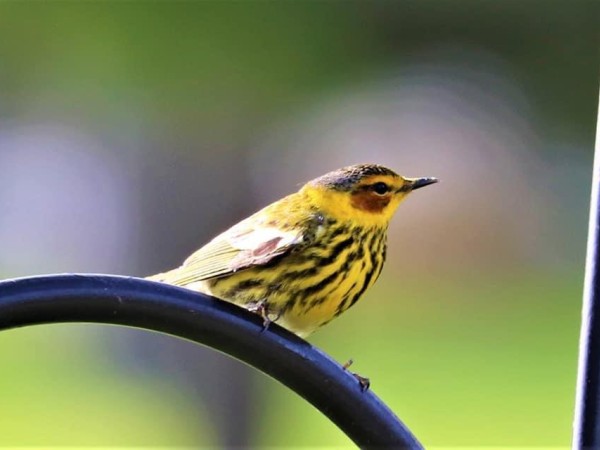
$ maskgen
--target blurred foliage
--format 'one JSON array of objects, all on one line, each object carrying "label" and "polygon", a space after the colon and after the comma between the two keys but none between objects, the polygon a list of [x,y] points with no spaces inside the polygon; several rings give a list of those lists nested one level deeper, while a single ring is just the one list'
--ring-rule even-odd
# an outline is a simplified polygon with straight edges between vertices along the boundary
[{"label": "blurred foliage", "polygon": [[[329,81],[339,83],[371,59],[369,52],[374,45],[367,29],[361,26],[360,7],[343,8],[333,3],[255,3],[246,5],[224,2],[170,3],[133,3],[121,4],[99,3],[2,4],[5,13],[0,18],[0,33],[7,37],[0,46],[0,53],[6,57],[3,83],[15,102],[20,102],[40,89],[55,90],[63,96],[63,108],[72,113],[74,108],[92,116],[88,119],[95,122],[111,103],[122,101],[122,94],[129,101],[149,102],[153,109],[144,111],[148,118],[173,131],[229,126],[234,122],[252,128],[256,119],[293,102]],[[354,33],[360,25],[362,33]]]},{"label": "blurred foliage", "polygon": [[[273,114],[307,96],[316,97],[324,86],[342,86],[350,80],[368,76],[373,71],[409,59],[432,43],[461,41],[491,50],[510,60],[518,76],[544,113],[580,133],[591,132],[583,120],[592,117],[596,104],[588,95],[595,86],[597,70],[597,30],[598,3],[592,0],[555,0],[484,2],[479,0],[457,1],[412,1],[400,2],[252,2],[245,4],[230,2],[134,3],[6,2],[1,4],[0,33],[1,76],[3,103],[1,112],[19,113],[19,105],[42,91],[55,91],[67,111],[86,114],[94,124],[111,103],[135,100],[152,104],[151,119],[172,130],[230,125],[233,118],[250,128],[257,116]],[[566,90],[555,86],[576,74],[583,80]]]},{"label": "blurred foliage", "polygon": [[210,412],[201,410],[190,402],[173,382],[139,377],[129,380],[110,368],[110,358],[104,354],[108,349],[99,348],[89,325],[85,334],[82,325],[60,325],[5,332],[0,336],[0,352],[4,361],[0,374],[0,382],[2,413],[0,423],[0,447],[30,446],[34,447],[63,446],[69,443],[86,446],[181,446],[199,442],[209,445],[217,441],[210,423]]}]

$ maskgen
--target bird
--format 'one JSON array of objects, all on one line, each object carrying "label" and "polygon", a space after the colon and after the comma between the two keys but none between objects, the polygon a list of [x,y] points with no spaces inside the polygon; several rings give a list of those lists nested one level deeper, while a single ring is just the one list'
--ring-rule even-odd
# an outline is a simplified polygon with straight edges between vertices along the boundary
[{"label": "bird", "polygon": [[438,182],[434,177],[411,178],[400,176],[389,168],[376,164],[359,164],[345,167],[325,174],[306,183],[297,191],[267,206],[218,235],[186,259],[180,267],[146,278],[151,280],[191,289],[237,305],[261,315],[265,330],[272,321],[303,338],[330,322],[355,304],[379,277],[386,258],[388,226],[399,204],[413,191]]}]

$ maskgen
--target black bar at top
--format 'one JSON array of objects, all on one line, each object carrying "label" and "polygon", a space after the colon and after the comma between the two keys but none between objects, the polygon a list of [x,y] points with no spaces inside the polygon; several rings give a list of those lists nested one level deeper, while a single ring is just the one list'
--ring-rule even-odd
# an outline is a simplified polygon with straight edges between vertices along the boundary
[{"label": "black bar at top", "polygon": [[580,342],[578,376],[573,441],[572,448],[576,450],[591,449],[600,449],[600,301],[600,163],[600,116],[598,116],[591,199],[584,293]]},{"label": "black bar at top", "polygon": [[0,282],[0,330],[39,324],[74,322],[88,322],[123,325],[161,332],[203,344],[240,360],[274,378],[300,395],[327,416],[362,449],[422,449],[421,445],[395,414],[380,401],[372,391],[362,392],[357,380],[337,363],[313,346],[273,323],[264,333],[261,318],[231,304],[185,289],[135,278],[101,275],[80,275],[72,274],[24,278]]}]

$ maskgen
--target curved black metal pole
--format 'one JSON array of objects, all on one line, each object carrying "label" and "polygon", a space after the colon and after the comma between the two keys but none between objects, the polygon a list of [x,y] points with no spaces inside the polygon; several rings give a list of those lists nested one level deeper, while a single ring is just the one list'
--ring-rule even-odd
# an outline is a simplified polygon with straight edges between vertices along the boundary
[{"label": "curved black metal pole", "polygon": [[589,449],[600,449],[600,300],[600,150],[600,113],[599,111],[596,133],[596,140],[588,237],[584,294],[579,352],[579,361],[574,429],[572,448],[576,450]]},{"label": "curved black metal pole", "polygon": [[269,375],[293,390],[325,414],[361,448],[421,449],[419,442],[395,415],[370,391],[362,392],[356,379],[337,363],[313,346],[277,325],[271,325],[267,331],[262,332],[262,319],[234,305],[185,289],[131,277],[69,274],[15,279],[0,282],[0,330],[39,324],[71,322],[90,322],[122,325],[158,331],[206,345],[242,361]]}]

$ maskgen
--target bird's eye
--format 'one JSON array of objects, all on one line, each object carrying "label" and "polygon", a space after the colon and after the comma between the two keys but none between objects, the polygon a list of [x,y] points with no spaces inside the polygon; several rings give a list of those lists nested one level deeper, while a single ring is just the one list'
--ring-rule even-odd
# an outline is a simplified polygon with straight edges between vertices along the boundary
[{"label": "bird's eye", "polygon": [[372,188],[375,193],[379,195],[384,195],[390,191],[389,187],[386,183],[382,182],[378,182],[374,184],[373,183]]}]

